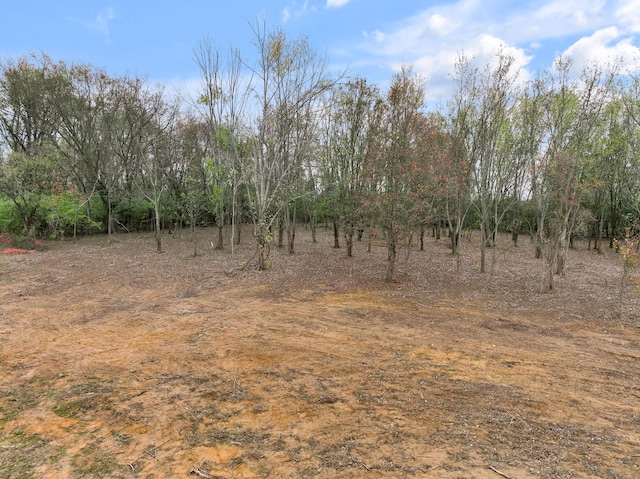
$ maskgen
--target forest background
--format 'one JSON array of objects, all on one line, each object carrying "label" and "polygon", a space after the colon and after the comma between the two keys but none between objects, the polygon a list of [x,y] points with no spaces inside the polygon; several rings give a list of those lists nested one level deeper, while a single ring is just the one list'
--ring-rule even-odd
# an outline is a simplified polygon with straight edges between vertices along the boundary
[{"label": "forest background", "polygon": [[4,61],[0,66],[0,230],[9,242],[105,233],[109,243],[115,231],[155,230],[157,252],[162,252],[162,233],[184,227],[215,226],[211,246],[233,250],[240,240],[238,224],[251,223],[256,250],[250,261],[262,270],[272,267],[271,247],[274,242],[295,253],[296,226],[306,224],[314,233],[318,224],[332,225],[336,248],[344,241],[347,256],[353,255],[353,240],[383,238],[388,251],[387,280],[395,280],[398,249],[424,241],[425,234],[448,235],[452,254],[457,254],[463,232],[479,229],[479,270],[493,272],[496,261],[495,235],[508,230],[517,246],[520,233],[532,239],[536,256],[545,259],[547,273],[541,290],[554,289],[554,276],[564,274],[566,254],[574,237],[588,238],[590,249],[622,248],[624,265],[632,265],[637,257],[637,220],[640,215],[640,161],[637,154],[640,120],[640,79],[617,62],[585,67],[577,79],[571,73],[573,60],[565,56],[530,80],[523,79],[513,57],[502,51],[484,65],[461,53],[451,74],[456,86],[444,109],[430,111],[425,100],[428,84],[408,66],[401,67],[385,91],[361,77],[330,72],[327,58],[314,50],[306,37],[289,38],[284,30],[258,22],[251,26],[255,62],[249,62],[237,48],[221,49],[204,38],[193,52],[201,73],[200,91],[195,98],[176,98],[140,77],[113,76],[93,65],[58,62],[43,53]]}]

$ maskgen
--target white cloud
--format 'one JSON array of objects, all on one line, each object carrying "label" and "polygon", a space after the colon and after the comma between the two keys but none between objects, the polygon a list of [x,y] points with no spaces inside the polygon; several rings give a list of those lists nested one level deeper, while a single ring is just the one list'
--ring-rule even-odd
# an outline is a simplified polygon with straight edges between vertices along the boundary
[{"label": "white cloud", "polygon": [[502,25],[494,25],[495,31],[501,31],[503,36],[514,43],[530,43],[532,48],[538,48],[550,40],[561,40],[568,37],[589,35],[598,30],[617,25],[620,30],[629,34],[640,31],[640,2],[636,0],[622,0],[618,1],[606,0],[600,0],[587,2],[583,0],[550,0],[531,10],[523,9],[512,12]]},{"label": "white cloud", "polygon": [[[508,45],[501,40],[490,35],[480,35],[473,43],[472,47],[464,49],[445,49],[438,51],[432,55],[424,56],[412,61],[416,72],[425,76],[429,81],[427,87],[427,99],[431,101],[450,96],[452,85],[450,76],[461,54],[470,60],[481,69],[487,65],[493,69],[497,66],[499,53],[513,57],[513,73],[519,72],[519,83],[525,82],[529,77],[526,67],[532,58],[526,55],[523,50]],[[394,64],[394,69],[398,69],[398,64]]]},{"label": "white cloud", "polygon": [[110,7],[106,9],[101,11],[96,17],[96,18],[90,21],[84,22],[84,25],[89,29],[96,32],[108,37],[109,35],[109,24],[112,20],[116,18],[114,9]]},{"label": "white cloud", "polygon": [[[426,99],[429,101],[435,101],[441,98],[445,98],[449,96],[451,91],[451,83],[449,73],[453,71],[453,68],[458,57],[458,53],[452,50],[443,50],[431,55],[424,56],[415,60],[413,63],[415,71],[423,75],[428,81],[426,91]],[[398,69],[401,65],[395,64],[394,69]]]},{"label": "white cloud", "polygon": [[615,16],[618,22],[619,23],[627,28],[632,33],[640,32],[640,3],[636,0],[627,0],[621,2],[615,12]]},{"label": "white cloud", "polygon": [[458,23],[454,23],[444,16],[440,14],[434,14],[428,19],[427,24],[430,30],[439,35],[444,36],[449,34],[455,30],[459,25]]},{"label": "white cloud", "polygon": [[282,19],[283,23],[285,23],[292,18],[298,18],[317,11],[317,7],[309,4],[309,0],[305,0],[302,5],[303,6],[298,6],[298,2],[294,0],[291,4],[283,9],[282,14]]},{"label": "white cloud", "polygon": [[[416,72],[425,76],[428,80],[426,94],[429,101],[450,97],[453,85],[451,79],[455,63],[462,53],[476,62],[481,69],[485,64],[493,65],[497,60],[496,53],[501,52],[514,58],[514,67],[518,70],[524,69],[531,62],[531,56],[527,55],[524,49],[510,42],[500,35],[489,33],[495,30],[491,24],[482,23],[481,19],[486,17],[486,4],[476,0],[462,0],[457,3],[430,8],[405,20],[387,31],[373,31],[364,36],[368,43],[362,47],[372,55],[374,61],[378,64],[386,58],[389,62],[389,68],[395,71],[404,63],[413,65]],[[526,70],[522,72],[522,78],[527,78]]]},{"label": "white cloud", "polygon": [[476,46],[471,48],[471,52],[481,59],[483,64],[489,64],[496,61],[496,56],[500,53],[513,57],[515,65],[519,68],[523,68],[527,66],[531,60],[531,57],[526,55],[522,49],[508,44],[504,41],[498,38],[485,34],[480,35],[475,43]]},{"label": "white cloud", "polygon": [[620,31],[617,27],[613,26],[596,31],[591,35],[580,39],[564,51],[562,55],[573,59],[573,69],[575,75],[579,74],[583,67],[595,63],[603,67],[608,66],[615,62],[620,62],[630,71],[635,72],[640,69],[640,62],[639,49],[632,42],[631,37],[621,35]]},{"label": "white cloud", "polygon": [[282,12],[282,21],[283,23],[287,23],[291,15],[290,14],[289,7],[285,7]]},{"label": "white cloud", "polygon": [[382,42],[384,41],[386,37],[384,33],[378,30],[376,30],[372,32],[372,35],[376,42]]},{"label": "white cloud", "polygon": [[[614,58],[620,58],[626,64],[636,68],[640,52],[632,34],[640,32],[640,0],[543,0],[539,2],[511,2],[472,0],[453,0],[453,2],[430,2],[431,6],[410,17],[399,20],[394,24],[363,32],[363,42],[358,46],[365,54],[372,69],[395,71],[402,64],[414,65],[414,69],[428,78],[427,95],[445,97],[451,83],[449,78],[458,55],[462,52],[473,56],[480,67],[496,60],[496,53],[500,51],[513,57],[515,65],[521,72],[520,81],[531,77],[538,71],[551,67],[559,51],[565,49],[564,54],[574,56],[574,65],[597,61],[602,65]],[[567,38],[580,38],[567,50]]]},{"label": "white cloud", "polygon": [[[387,56],[414,56],[424,54],[426,50],[438,50],[442,37],[445,37],[447,45],[464,43],[464,39],[474,35],[474,23],[473,18],[480,6],[478,0],[463,0],[454,4],[430,8],[402,21],[392,28],[385,32],[378,30],[369,33],[366,38],[375,38],[377,44],[373,47],[377,53]],[[458,27],[463,24],[470,27],[463,30]]]},{"label": "white cloud", "polygon": [[108,40],[110,35],[109,26],[110,22],[116,18],[115,11],[113,8],[109,7],[99,12],[95,18],[90,20],[86,20],[74,17],[67,20],[80,24],[86,29],[90,31],[104,36]]},{"label": "white cloud", "polygon": [[339,8],[347,4],[351,0],[327,0],[326,3],[326,7],[329,8]]}]

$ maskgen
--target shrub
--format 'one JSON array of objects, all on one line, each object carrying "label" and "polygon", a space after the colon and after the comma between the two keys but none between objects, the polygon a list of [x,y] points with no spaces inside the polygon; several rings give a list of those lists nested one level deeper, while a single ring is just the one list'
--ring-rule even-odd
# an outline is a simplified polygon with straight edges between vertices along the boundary
[{"label": "shrub", "polygon": [[149,220],[151,211],[153,211],[153,205],[149,200],[133,197],[135,198],[124,198],[118,202],[117,206],[114,209],[114,214],[121,226],[125,227],[129,231],[134,231],[140,228],[141,223],[146,220]]},{"label": "shrub", "polygon": [[83,200],[77,192],[71,191],[65,191],[59,194],[49,196],[43,199],[42,206],[46,213],[46,235],[51,238],[59,238],[67,236],[73,236],[74,230],[80,234],[84,234],[94,230],[99,230],[102,226],[100,222],[91,220],[88,214],[87,202]]},{"label": "shrub", "polygon": [[6,233],[17,234],[21,232],[22,226],[14,204],[10,199],[6,198],[0,197],[0,233]]}]

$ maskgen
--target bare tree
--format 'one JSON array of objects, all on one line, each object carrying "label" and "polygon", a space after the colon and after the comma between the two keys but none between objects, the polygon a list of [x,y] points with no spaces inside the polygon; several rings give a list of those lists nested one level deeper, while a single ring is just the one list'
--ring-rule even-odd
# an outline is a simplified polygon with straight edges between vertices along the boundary
[{"label": "bare tree", "polygon": [[315,132],[310,125],[318,103],[325,91],[331,88],[333,81],[329,75],[326,60],[315,52],[304,37],[297,40],[289,40],[282,29],[267,31],[264,25],[257,23],[254,29],[254,39],[259,59],[253,70],[255,80],[253,90],[257,103],[253,146],[246,174],[247,192],[254,223],[254,234],[258,250],[258,268],[262,270],[269,268],[270,228],[278,215],[294,200],[304,194],[297,187],[295,180],[300,178],[300,170],[304,156],[308,153],[309,136]]},{"label": "bare tree", "polygon": [[383,102],[378,102],[376,106],[376,116],[369,131],[365,169],[368,186],[365,207],[369,215],[384,232],[388,251],[388,260],[385,280],[391,281],[396,279],[395,272],[397,253],[403,242],[409,247],[413,229],[431,214],[432,204],[428,193],[431,173],[431,160],[424,142],[432,136],[430,125],[424,113],[425,82],[406,67],[396,74]]},{"label": "bare tree", "polygon": [[[455,125],[456,137],[462,149],[462,154],[468,163],[472,179],[471,202],[478,216],[481,231],[480,266],[481,273],[486,271],[486,247],[493,246],[495,235],[507,209],[504,200],[514,198],[518,173],[522,166],[517,162],[521,157],[513,154],[514,141],[510,134],[509,112],[515,98],[515,86],[518,73],[512,56],[499,53],[495,67],[489,62],[481,72],[469,58],[461,57],[456,65],[455,79],[458,85],[452,104],[452,115]],[[495,262],[495,248],[493,249],[492,272]]]},{"label": "bare tree", "polygon": [[636,74],[628,75],[627,81],[622,88],[622,97],[625,108],[625,114],[627,119],[624,123],[626,131],[625,135],[628,142],[627,159],[626,164],[628,168],[625,176],[627,187],[627,195],[625,195],[625,204],[627,211],[636,218],[640,218],[640,159],[636,153],[640,147],[640,137],[638,133],[640,126],[640,77]]},{"label": "bare tree", "polygon": [[597,66],[584,69],[579,80],[571,80],[571,61],[561,58],[556,63],[553,70],[545,74],[543,98],[543,141],[540,155],[535,166],[537,171],[535,204],[538,209],[538,236],[541,240],[541,248],[547,262],[547,274],[543,275],[542,290],[552,290],[554,286],[554,274],[564,275],[566,255],[573,226],[585,193],[590,186],[590,181],[585,176],[587,161],[596,150],[594,134],[601,130],[602,115],[609,100],[613,76],[613,71],[607,72]]},{"label": "bare tree", "polygon": [[243,138],[246,134],[246,110],[250,92],[251,76],[244,67],[239,51],[232,49],[223,54],[220,49],[214,47],[209,39],[205,37],[193,54],[201,72],[201,94],[196,103],[197,108],[201,113],[209,129],[208,153],[211,159],[209,166],[211,194],[218,231],[216,249],[224,249],[223,230],[225,215],[230,195],[231,207],[231,248],[233,253],[234,238],[237,221],[236,213],[238,188],[244,161]]},{"label": "bare tree", "polygon": [[193,257],[198,256],[196,233],[196,226],[205,212],[209,194],[208,175],[203,160],[206,156],[208,127],[200,121],[190,115],[179,120],[172,135],[173,140],[170,144],[172,161],[168,162],[167,179],[170,195],[178,206],[179,210],[185,215],[191,231],[191,240],[193,244]]},{"label": "bare tree", "polygon": [[325,196],[329,198],[333,217],[335,242],[334,246],[338,246],[338,220],[344,224],[344,236],[347,249],[346,254],[350,258],[353,253],[353,240],[356,227],[363,227],[362,208],[358,207],[363,198],[362,194],[364,186],[363,177],[364,160],[369,140],[369,128],[374,117],[376,104],[382,100],[376,87],[369,85],[365,78],[355,78],[336,89],[329,100],[325,125],[324,145],[325,161],[322,169],[325,189]]},{"label": "bare tree", "polygon": [[[138,81],[124,83],[129,86],[123,92],[123,100],[128,97],[129,103],[122,102],[123,123],[114,150],[121,159],[121,164],[135,163],[139,165],[139,174],[135,179],[138,190],[153,206],[155,228],[156,248],[158,253],[162,253],[162,223],[161,203],[168,190],[168,173],[171,165],[176,159],[174,158],[178,112],[178,105],[169,103],[164,99],[162,89],[148,90]],[[127,141],[133,137],[135,141]]]}]

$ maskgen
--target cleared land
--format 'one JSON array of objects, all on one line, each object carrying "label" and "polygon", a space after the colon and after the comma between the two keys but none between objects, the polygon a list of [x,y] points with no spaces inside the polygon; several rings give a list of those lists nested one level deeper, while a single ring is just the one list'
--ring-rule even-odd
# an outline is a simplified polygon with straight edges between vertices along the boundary
[{"label": "cleared land", "polygon": [[400,253],[400,280],[391,284],[382,282],[387,251],[379,244],[368,254],[364,243],[356,243],[355,258],[346,258],[344,249],[332,249],[332,238],[323,231],[314,245],[308,232],[300,233],[295,256],[273,247],[274,269],[261,273],[242,266],[253,255],[247,231],[235,254],[208,249],[214,230],[199,230],[202,255],[194,258],[188,232],[165,237],[163,254],[155,254],[152,236],[139,234],[119,235],[115,244],[105,247],[105,237],[49,243],[43,253],[0,256],[0,478],[164,478],[187,477],[220,478],[310,477],[325,478],[390,477],[463,478],[640,478],[640,295],[627,287],[620,302],[620,263],[613,251],[598,255],[581,244],[569,254],[567,273],[552,294],[538,294],[541,266],[526,239],[515,249],[502,237],[494,276],[477,272],[477,241],[463,242],[459,274],[444,242],[428,241],[424,252]]}]

